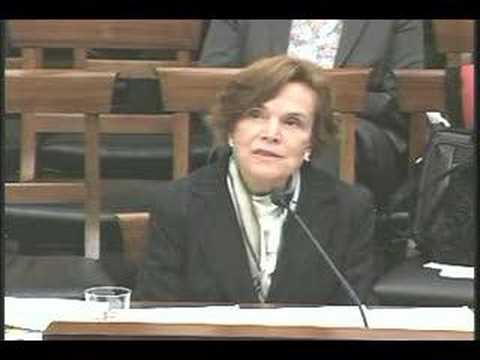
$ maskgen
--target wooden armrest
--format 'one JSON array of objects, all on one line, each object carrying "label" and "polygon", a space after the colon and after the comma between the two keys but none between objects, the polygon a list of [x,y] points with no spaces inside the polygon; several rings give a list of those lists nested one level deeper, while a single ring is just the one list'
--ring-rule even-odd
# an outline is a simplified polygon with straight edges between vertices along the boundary
[{"label": "wooden armrest", "polygon": [[128,261],[138,267],[143,261],[148,240],[148,227],[150,218],[150,214],[147,212],[139,212],[137,213],[120,213],[116,214],[116,218],[118,219],[122,234],[124,248],[124,252]]}]

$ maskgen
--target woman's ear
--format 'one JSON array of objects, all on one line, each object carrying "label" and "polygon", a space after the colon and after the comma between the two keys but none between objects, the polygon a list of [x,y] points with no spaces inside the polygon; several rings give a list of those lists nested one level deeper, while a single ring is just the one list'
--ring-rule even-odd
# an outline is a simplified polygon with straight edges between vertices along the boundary
[{"label": "woman's ear", "polygon": [[228,144],[232,149],[234,145],[233,140],[233,139],[230,135],[228,138]]},{"label": "woman's ear", "polygon": [[309,146],[305,149],[304,156],[304,161],[309,162],[311,161],[311,152],[312,148],[313,147]]},{"label": "woman's ear", "polygon": [[310,150],[306,150],[308,151],[305,151],[304,156],[304,161],[309,162],[311,161],[311,154]]}]

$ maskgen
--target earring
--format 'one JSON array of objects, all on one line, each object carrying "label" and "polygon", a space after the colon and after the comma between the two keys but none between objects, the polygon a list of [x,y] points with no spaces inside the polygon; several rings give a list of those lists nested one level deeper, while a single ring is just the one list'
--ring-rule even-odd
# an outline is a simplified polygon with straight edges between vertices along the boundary
[{"label": "earring", "polygon": [[234,145],[233,143],[233,140],[230,136],[228,139],[228,144],[232,149]]},{"label": "earring", "polygon": [[310,157],[311,155],[310,151],[306,151],[304,154],[304,161],[309,162],[311,161]]}]

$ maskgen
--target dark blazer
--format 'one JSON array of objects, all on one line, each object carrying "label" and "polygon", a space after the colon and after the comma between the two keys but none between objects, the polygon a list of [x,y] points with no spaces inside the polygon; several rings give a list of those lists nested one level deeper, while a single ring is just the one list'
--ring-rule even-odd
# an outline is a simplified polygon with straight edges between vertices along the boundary
[{"label": "dark blazer", "polygon": [[[225,303],[252,303],[257,302],[254,292],[246,253],[232,203],[226,185],[227,158],[223,158],[213,164],[196,171],[189,176],[171,183],[159,191],[152,214],[151,234],[148,254],[139,274],[133,297],[140,300],[183,301]],[[373,278],[373,261],[372,238],[374,213],[369,192],[343,183],[318,170],[306,166],[302,168],[302,185],[297,211],[362,298],[366,300]],[[272,278],[268,302],[306,304],[351,303],[334,276],[297,223],[289,215],[284,226],[283,244],[279,254],[276,271]]]}]

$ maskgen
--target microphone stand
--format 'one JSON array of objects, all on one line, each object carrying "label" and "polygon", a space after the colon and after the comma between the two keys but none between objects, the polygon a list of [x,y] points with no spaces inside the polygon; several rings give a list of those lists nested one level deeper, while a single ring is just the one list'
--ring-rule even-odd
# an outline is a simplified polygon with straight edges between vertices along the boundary
[{"label": "microphone stand", "polygon": [[342,285],[346,290],[351,298],[356,304],[360,311],[363,322],[365,328],[369,328],[367,320],[360,300],[358,296],[354,290],[345,278],[337,268],[333,262],[325,251],[313,235],[296,211],[291,209],[285,198],[282,194],[277,194],[273,193],[272,196],[272,202],[286,209],[296,220],[300,225],[314,245],[319,252],[340,281]]}]

